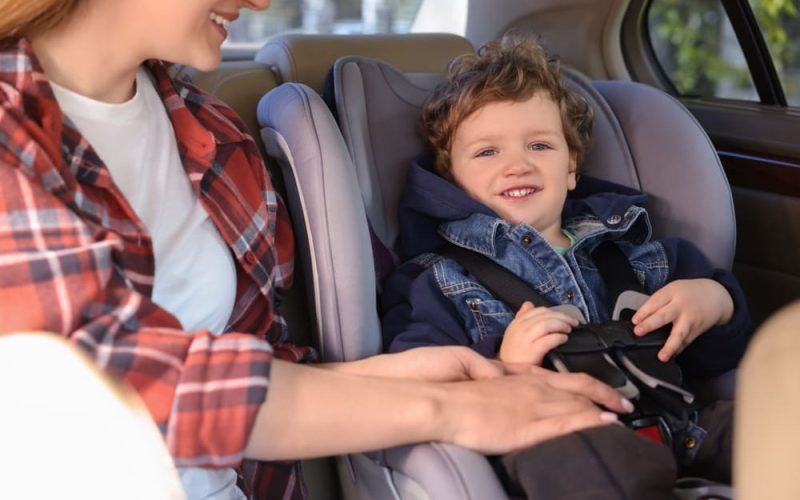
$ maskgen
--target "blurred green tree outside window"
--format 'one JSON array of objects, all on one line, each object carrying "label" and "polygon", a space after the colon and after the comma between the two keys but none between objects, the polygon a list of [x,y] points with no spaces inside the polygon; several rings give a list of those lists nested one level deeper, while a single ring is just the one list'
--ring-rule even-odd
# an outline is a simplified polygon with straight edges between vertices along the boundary
[{"label": "blurred green tree outside window", "polygon": [[[658,61],[680,94],[684,96],[720,98],[759,101],[741,48],[720,0],[654,0],[650,5],[647,18],[650,40]],[[800,14],[796,0],[749,0],[769,49],[789,105],[800,106],[800,25]]]}]

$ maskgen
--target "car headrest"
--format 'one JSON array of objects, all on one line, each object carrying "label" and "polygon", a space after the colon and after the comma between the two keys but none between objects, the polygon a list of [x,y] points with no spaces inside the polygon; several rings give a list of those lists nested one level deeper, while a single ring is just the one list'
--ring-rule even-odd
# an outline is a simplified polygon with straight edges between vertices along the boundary
[{"label": "car headrest", "polygon": [[[589,84],[606,104],[603,115],[596,118],[592,146],[586,161],[587,173],[638,189],[649,195],[648,210],[652,219],[655,238],[680,237],[692,242],[708,257],[715,267],[728,269],[732,267],[736,244],[735,216],[730,186],[714,147],[704,130],[691,113],[675,98],[656,88],[635,82],[613,81],[594,81]],[[612,147],[630,155],[631,163],[623,166],[612,160],[608,149]]]},{"label": "car headrest", "polygon": [[182,67],[179,76],[187,75],[192,83],[212,94],[230,106],[243,119],[251,135],[257,139],[260,135],[256,112],[257,103],[264,94],[279,84],[278,77],[273,71],[253,61],[225,61],[215,70],[204,72],[188,67]]},{"label": "car headrest", "polygon": [[[655,237],[678,236],[694,242],[717,267],[728,269],[732,265],[735,247],[735,220],[730,188],[712,144],[693,116],[676,100],[660,90],[634,82],[590,81],[578,73],[564,68],[563,73],[568,84],[586,98],[595,111],[595,128],[591,144],[583,166],[584,173],[645,192],[649,195],[648,209],[652,217]],[[436,84],[442,80],[443,65],[437,74],[408,74],[388,62],[356,56],[340,58],[334,65],[333,76],[336,111],[342,133],[355,166],[368,217],[376,234],[387,247],[394,248],[398,232],[396,213],[407,169],[413,159],[424,150],[418,127],[420,108]]]},{"label": "car headrest", "polygon": [[382,60],[392,64],[405,73],[419,73],[442,72],[451,58],[475,50],[469,41],[463,37],[452,34],[435,33],[429,34],[337,35],[297,34],[281,35],[270,39],[255,56],[255,61],[273,69],[279,76],[282,82],[297,82],[305,84],[321,94],[327,73],[338,58],[349,55],[358,55]]}]

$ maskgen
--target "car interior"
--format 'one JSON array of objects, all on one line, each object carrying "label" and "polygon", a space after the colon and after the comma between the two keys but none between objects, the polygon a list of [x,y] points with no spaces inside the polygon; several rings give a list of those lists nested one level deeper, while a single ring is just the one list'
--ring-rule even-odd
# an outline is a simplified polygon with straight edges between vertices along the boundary
[{"label": "car interior", "polygon": [[[423,148],[415,126],[420,105],[441,78],[449,60],[511,30],[537,34],[550,52],[558,55],[569,84],[588,99],[597,116],[592,146],[586,161],[586,173],[648,192],[656,237],[673,234],[693,241],[718,267],[731,268],[745,289],[753,317],[758,323],[800,295],[800,144],[796,140],[800,107],[773,90],[758,71],[751,69],[758,97],[748,100],[689,95],[678,89],[658,61],[647,26],[653,0],[503,0],[501,9],[496,2],[470,0],[463,34],[428,33],[351,35],[286,33],[271,38],[253,54],[235,53],[215,71],[204,73],[181,67],[180,72],[233,107],[240,114],[260,146],[275,183],[287,201],[298,241],[298,278],[281,307],[295,342],[317,346],[325,361],[353,360],[382,351],[376,299],[397,234],[396,209],[407,165]],[[506,498],[485,457],[454,446],[426,443],[373,453],[302,462],[312,498]],[[740,1],[724,9],[737,31],[752,32]],[[760,53],[762,67],[769,54],[742,42],[748,63]],[[732,391],[730,379],[712,389],[718,393]]]}]

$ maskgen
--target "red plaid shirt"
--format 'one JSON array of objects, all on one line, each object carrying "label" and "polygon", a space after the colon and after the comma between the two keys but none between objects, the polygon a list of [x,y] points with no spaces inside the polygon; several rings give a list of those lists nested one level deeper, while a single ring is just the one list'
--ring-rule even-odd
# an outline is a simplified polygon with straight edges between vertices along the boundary
[{"label": "red plaid shirt", "polygon": [[[286,345],[286,324],[275,312],[276,294],[291,283],[293,240],[284,205],[273,189],[255,143],[231,108],[188,84],[172,80],[161,62],[148,63],[174,128],[184,167],[193,189],[237,260],[237,291],[234,309],[225,334],[217,337],[206,331],[184,332],[176,318],[149,300],[155,278],[152,239],[113,181],[106,167],[88,143],[63,115],[27,39],[0,39],[0,312],[0,331],[43,330],[60,333],[88,352],[98,366],[136,387],[157,423],[178,466],[220,467],[239,466],[258,409],[266,397],[272,356],[298,361],[312,356],[309,350]],[[303,487],[291,465],[268,467],[251,465],[245,468],[246,489],[284,498],[303,496]]]}]

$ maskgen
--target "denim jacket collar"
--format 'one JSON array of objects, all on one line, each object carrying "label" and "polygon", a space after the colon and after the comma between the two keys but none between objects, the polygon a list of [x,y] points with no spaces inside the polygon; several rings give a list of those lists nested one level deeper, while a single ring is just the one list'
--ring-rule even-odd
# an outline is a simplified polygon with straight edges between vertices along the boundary
[{"label": "denim jacket collar", "polygon": [[[497,240],[504,237],[521,237],[527,234],[534,238],[533,244],[542,244],[549,245],[534,228],[524,223],[513,225],[498,217],[482,213],[476,213],[462,219],[442,222],[437,230],[440,236],[451,243],[480,253],[490,257],[497,257]],[[577,239],[570,251],[591,241],[608,238],[623,239],[634,244],[640,244],[649,240],[652,233],[652,228],[647,212],[641,206],[630,206],[617,218],[612,216],[604,220],[593,214],[583,214],[564,222],[563,227],[575,235]]]},{"label": "denim jacket collar", "polygon": [[438,231],[443,238],[453,244],[490,256],[496,255],[496,248],[495,243],[498,237],[509,232],[512,228],[511,224],[498,217],[481,213],[476,213],[464,219],[440,223]]},{"label": "denim jacket collar", "polygon": [[[476,250],[487,255],[494,255],[496,251],[495,240],[501,234],[507,234],[513,231],[525,231],[536,234],[532,227],[515,228],[501,219],[489,208],[468,196],[465,192],[435,173],[428,158],[420,157],[409,169],[406,186],[399,205],[400,253],[404,259],[427,252],[433,252],[447,241]],[[650,226],[645,215],[644,228],[634,224],[647,197],[644,193],[616,184],[583,175],[575,190],[569,193],[562,214],[563,226],[579,236],[587,235],[605,229],[609,232],[618,234],[631,230],[636,241],[644,240],[650,233]]]},{"label": "denim jacket collar", "polygon": [[563,226],[578,238],[573,248],[586,241],[614,235],[614,239],[623,239],[637,245],[649,241],[652,235],[652,228],[649,216],[644,208],[636,205],[630,205],[621,213],[613,213],[604,218],[599,217],[594,214],[584,214],[564,221]]}]

